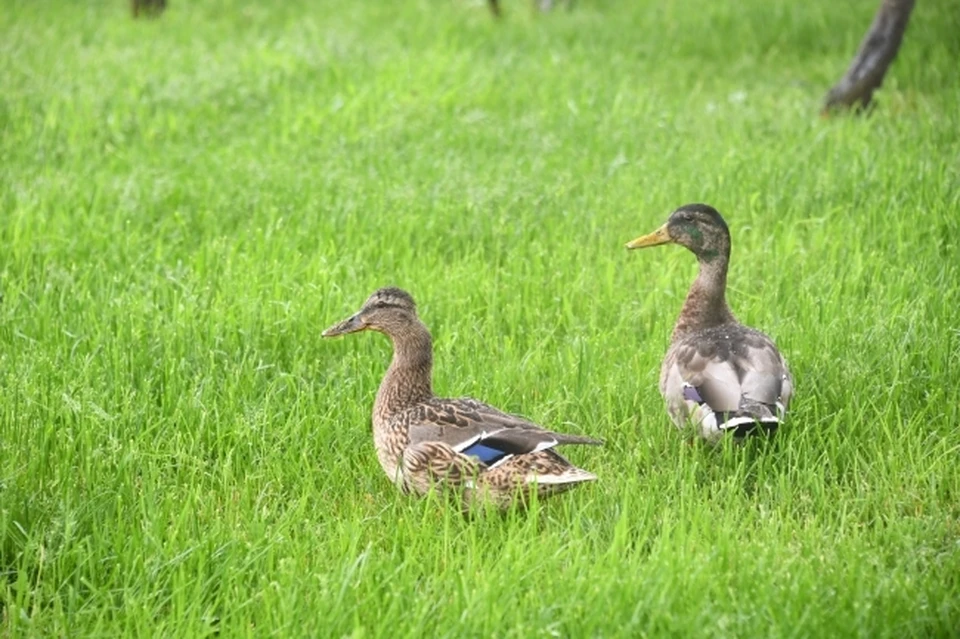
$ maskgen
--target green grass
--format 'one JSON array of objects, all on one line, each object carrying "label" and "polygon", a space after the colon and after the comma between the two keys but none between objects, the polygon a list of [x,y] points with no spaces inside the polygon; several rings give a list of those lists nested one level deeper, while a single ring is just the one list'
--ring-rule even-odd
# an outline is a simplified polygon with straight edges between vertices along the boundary
[{"label": "green grass", "polygon": [[[507,18],[494,25],[480,2],[177,1],[160,21],[131,22],[124,2],[0,1],[0,594],[0,634],[15,636],[476,636],[947,637],[960,629],[960,318],[960,15],[948,0],[920,1],[901,52],[871,117],[818,119],[819,100],[849,62],[878,2],[579,1],[573,11],[533,17],[523,0],[506,1]],[[374,458],[368,413],[390,349],[376,334],[321,341],[319,331],[357,308],[373,289],[390,283],[412,291],[436,342],[435,389],[445,395],[469,394],[560,429],[603,437],[604,449],[568,449],[570,457],[602,480],[522,513],[467,520],[442,501],[405,498],[389,484]],[[730,301],[740,318],[772,334],[791,363],[798,389],[788,423],[771,446],[689,446],[669,423],[657,390],[658,362],[696,265],[677,247],[627,254],[624,242],[659,225],[674,206],[707,201],[723,211],[734,233]]]}]

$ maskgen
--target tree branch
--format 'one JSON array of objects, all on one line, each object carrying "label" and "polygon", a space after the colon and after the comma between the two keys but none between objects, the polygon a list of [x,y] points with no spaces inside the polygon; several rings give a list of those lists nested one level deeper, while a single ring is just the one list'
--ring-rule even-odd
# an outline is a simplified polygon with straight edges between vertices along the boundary
[{"label": "tree branch", "polygon": [[916,0],[883,0],[879,9],[852,63],[843,77],[828,93],[824,101],[823,114],[835,109],[853,107],[860,111],[870,105],[874,91],[881,86],[888,68],[896,56],[900,46],[913,8]]}]

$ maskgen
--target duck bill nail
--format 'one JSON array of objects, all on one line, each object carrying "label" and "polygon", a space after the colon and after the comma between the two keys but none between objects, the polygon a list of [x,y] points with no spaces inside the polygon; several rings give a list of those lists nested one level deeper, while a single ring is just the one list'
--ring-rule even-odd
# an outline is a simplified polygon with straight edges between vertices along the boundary
[{"label": "duck bill nail", "polygon": [[667,230],[667,226],[664,225],[655,231],[637,238],[626,244],[626,249],[635,249],[665,244],[673,242]]},{"label": "duck bill nail", "polygon": [[358,316],[355,315],[323,331],[321,337],[333,337],[363,330],[367,327]]}]

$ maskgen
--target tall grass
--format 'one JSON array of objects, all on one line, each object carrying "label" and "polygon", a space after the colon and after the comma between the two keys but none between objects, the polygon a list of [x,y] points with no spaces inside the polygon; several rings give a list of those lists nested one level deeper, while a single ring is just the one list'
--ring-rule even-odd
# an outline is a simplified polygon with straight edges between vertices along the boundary
[{"label": "tall grass", "polygon": [[[579,2],[573,11],[533,17],[522,1],[506,2],[507,20],[494,25],[479,2],[175,2],[161,20],[132,22],[122,2],[3,1],[0,10],[0,568],[0,626],[7,635],[572,636],[954,636],[960,626],[960,88],[956,73],[960,16],[946,0],[919,3],[899,57],[869,118],[816,118],[824,90],[843,71],[875,9],[874,2]],[[600,482],[518,514],[466,520],[440,500],[407,499],[386,481],[373,455],[368,414],[390,347],[376,335],[321,342],[318,333],[387,283],[411,290],[436,341],[436,391],[480,398],[555,428],[603,437],[605,448],[568,451],[574,462],[600,475]],[[688,446],[669,423],[656,387],[660,358],[695,266],[689,254],[670,247],[627,255],[622,243],[662,222],[672,207],[706,200],[723,211],[734,233],[730,302],[741,319],[772,334],[791,363],[798,390],[788,423],[771,446]]]}]

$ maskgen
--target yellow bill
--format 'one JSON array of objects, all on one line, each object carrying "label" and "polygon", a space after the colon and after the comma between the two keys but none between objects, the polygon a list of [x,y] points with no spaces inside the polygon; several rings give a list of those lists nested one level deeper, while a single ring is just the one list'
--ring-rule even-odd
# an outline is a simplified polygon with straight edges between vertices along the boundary
[{"label": "yellow bill", "polygon": [[635,239],[626,244],[626,249],[635,249],[659,245],[669,243],[673,241],[668,232],[666,223],[654,232],[653,232]]}]

